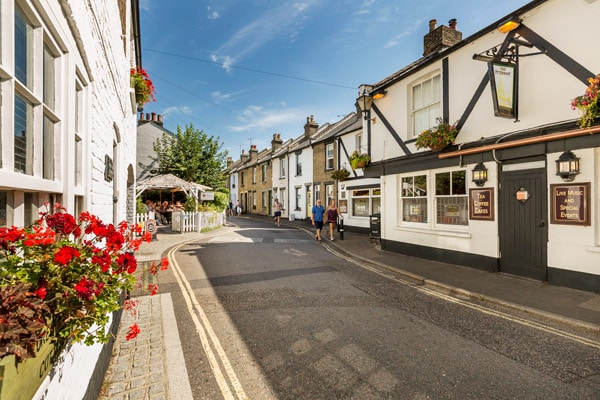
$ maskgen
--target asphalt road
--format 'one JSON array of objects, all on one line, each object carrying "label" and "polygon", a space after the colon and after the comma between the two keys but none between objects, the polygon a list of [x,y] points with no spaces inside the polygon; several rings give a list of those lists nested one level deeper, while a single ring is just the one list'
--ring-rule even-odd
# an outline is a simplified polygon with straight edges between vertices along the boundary
[{"label": "asphalt road", "polygon": [[168,273],[161,276],[160,293],[171,293],[194,399],[572,399],[600,399],[600,347],[560,330],[476,307],[472,303],[444,295],[406,281],[388,271],[382,272],[337,256],[304,232],[245,219],[236,219],[240,229],[221,229],[201,242],[183,245],[171,251],[174,261]]}]

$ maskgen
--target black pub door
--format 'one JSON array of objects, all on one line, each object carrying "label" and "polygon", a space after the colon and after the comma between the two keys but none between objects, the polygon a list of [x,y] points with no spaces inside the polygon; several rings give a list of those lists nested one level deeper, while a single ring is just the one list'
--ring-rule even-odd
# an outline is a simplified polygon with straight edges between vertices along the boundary
[{"label": "black pub door", "polygon": [[500,175],[499,206],[500,253],[500,270],[507,273],[547,281],[547,182],[545,169],[533,169],[535,170],[503,171]]}]

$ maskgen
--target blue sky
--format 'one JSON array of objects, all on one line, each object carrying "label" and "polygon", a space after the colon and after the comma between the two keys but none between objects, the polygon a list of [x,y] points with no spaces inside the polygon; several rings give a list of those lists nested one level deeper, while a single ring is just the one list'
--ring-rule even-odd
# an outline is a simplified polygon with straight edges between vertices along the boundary
[{"label": "blue sky", "polygon": [[143,67],[147,70],[156,87],[156,101],[146,105],[143,112],[163,115],[164,127],[173,132],[190,124],[211,136],[218,137],[233,158],[238,160],[241,149],[247,151],[252,143],[260,149],[269,147],[274,133],[279,133],[284,141],[302,135],[307,116],[314,115],[315,121],[321,124],[334,122],[353,111],[359,84],[375,83],[421,57],[423,50],[423,36],[427,33],[429,20],[437,18],[438,26],[455,17],[458,21],[457,28],[466,38],[526,4],[526,0],[312,0],[140,0]]}]

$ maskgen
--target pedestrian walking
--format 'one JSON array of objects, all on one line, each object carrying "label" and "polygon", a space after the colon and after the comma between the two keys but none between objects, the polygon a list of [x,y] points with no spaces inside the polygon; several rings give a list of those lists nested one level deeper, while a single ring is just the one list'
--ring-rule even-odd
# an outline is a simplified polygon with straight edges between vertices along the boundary
[{"label": "pedestrian walking", "polygon": [[229,216],[233,216],[234,214],[234,208],[233,203],[231,200],[228,205],[228,214]]},{"label": "pedestrian walking", "polygon": [[326,211],[326,216],[327,222],[329,226],[329,230],[330,240],[334,242],[334,231],[337,220],[339,214],[335,203],[335,200],[332,199]]},{"label": "pedestrian walking", "polygon": [[321,199],[318,199],[316,204],[312,208],[311,219],[312,223],[316,228],[316,240],[321,242],[321,231],[323,227],[323,217],[325,213],[325,210],[321,203]]},{"label": "pedestrian walking", "polygon": [[279,201],[277,197],[276,199],[275,197],[273,206],[274,214],[274,219],[275,223],[279,228],[283,207],[283,206]]},{"label": "pedestrian walking", "polygon": [[241,216],[242,212],[241,204],[239,200],[238,199],[236,206],[236,210],[237,216]]}]

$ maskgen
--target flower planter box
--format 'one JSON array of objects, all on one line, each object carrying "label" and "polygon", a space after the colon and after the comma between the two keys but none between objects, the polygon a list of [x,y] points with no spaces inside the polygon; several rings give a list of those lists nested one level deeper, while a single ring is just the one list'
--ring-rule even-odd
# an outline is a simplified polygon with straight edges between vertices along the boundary
[{"label": "flower planter box", "polygon": [[36,353],[36,357],[27,359],[17,364],[15,356],[11,355],[5,357],[0,360],[0,399],[23,400],[28,400],[32,399],[38,389],[52,368],[63,347],[57,346],[55,341],[47,340],[40,345]]}]

